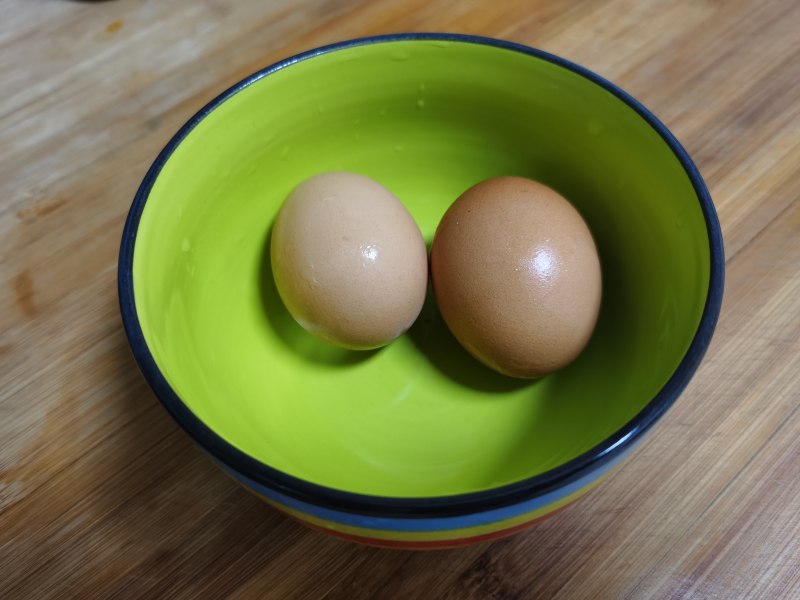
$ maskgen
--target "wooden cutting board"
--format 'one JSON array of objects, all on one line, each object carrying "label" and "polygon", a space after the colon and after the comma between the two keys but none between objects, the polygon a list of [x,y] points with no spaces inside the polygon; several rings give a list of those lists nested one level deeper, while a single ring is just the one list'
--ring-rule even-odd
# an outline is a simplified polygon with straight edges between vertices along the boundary
[{"label": "wooden cutting board", "polygon": [[[800,3],[795,1],[477,0],[204,0],[88,2],[0,0],[0,598],[421,598],[800,598],[800,76]],[[123,220],[138,184],[152,159],[181,124],[216,93],[260,67],[304,49],[345,38],[396,31],[445,31],[484,34],[533,45],[581,63],[616,82],[646,104],[671,128],[696,160],[712,192],[725,233],[728,282],[722,316],[708,356],[687,391],[633,458],[597,491],[546,522],[510,539],[454,551],[411,553],[359,547],[308,531],[259,502],[215,469],[165,413],[135,368],[121,328],[116,295],[116,258]]]}]

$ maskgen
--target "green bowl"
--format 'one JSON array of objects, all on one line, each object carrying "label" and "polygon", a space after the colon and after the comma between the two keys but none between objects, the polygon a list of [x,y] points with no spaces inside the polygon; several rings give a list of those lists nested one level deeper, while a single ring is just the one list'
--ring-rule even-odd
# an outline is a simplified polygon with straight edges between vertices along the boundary
[{"label": "green bowl", "polygon": [[[720,229],[710,197],[692,161],[665,127],[636,100],[600,77],[563,59],[523,46],[492,39],[442,34],[403,34],[348,41],[289,58],[244,80],[207,105],[176,134],[149,171],[133,203],[123,237],[119,276],[122,313],[129,339],[142,371],[170,413],[223,468],[266,499],[311,524],[360,541],[414,546],[471,541],[514,530],[581,494],[621,459],[675,400],[696,369],[711,338],[722,296],[724,262]],[[597,328],[585,352],[568,368],[535,382],[513,380],[490,371],[470,357],[450,335],[430,298],[414,328],[384,349],[366,353],[337,349],[309,335],[293,321],[279,299],[270,271],[269,242],[271,224],[287,192],[307,177],[336,169],[365,174],[387,187],[406,205],[429,243],[442,214],[464,190],[481,180],[502,175],[528,176],[555,188],[575,205],[592,229],[601,259],[605,293]]]}]

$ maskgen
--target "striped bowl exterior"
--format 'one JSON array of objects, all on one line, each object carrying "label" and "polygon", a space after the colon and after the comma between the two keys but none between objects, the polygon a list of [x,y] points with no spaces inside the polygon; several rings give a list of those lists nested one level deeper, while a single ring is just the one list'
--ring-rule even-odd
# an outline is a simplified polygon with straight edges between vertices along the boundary
[{"label": "striped bowl exterior", "polygon": [[596,486],[627,457],[634,447],[632,446],[609,462],[574,481],[546,494],[515,504],[491,510],[452,517],[430,518],[387,518],[334,510],[298,500],[262,485],[217,462],[220,468],[244,487],[272,506],[313,529],[322,531],[347,540],[375,546],[411,549],[433,549],[459,546],[497,539],[524,529],[565,507]]}]

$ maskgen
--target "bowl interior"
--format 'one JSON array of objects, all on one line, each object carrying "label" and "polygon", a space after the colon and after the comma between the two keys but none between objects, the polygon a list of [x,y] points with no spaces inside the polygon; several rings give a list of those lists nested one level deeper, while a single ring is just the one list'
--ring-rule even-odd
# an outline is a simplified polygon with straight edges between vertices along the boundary
[{"label": "bowl interior", "polygon": [[[140,221],[133,259],[134,297],[144,337],[161,372],[185,404],[218,435],[260,461],[302,479],[343,490],[368,494],[410,497],[448,495],[482,490],[528,478],[564,463],[601,442],[642,410],[676,369],[698,327],[709,283],[709,246],[703,214],[689,178],[670,148],[642,117],[607,90],[565,67],[519,51],[462,41],[405,40],[349,46],[297,62],[261,78],[223,102],[197,124],[168,158],[152,187]],[[451,337],[430,300],[413,330],[382,350],[362,354],[334,348],[304,332],[289,316],[275,291],[268,253],[271,222],[287,193],[304,178],[329,170],[348,170],[371,176],[394,192],[414,216],[429,243],[444,211],[461,192],[482,179],[506,174],[535,178],[557,189],[581,211],[596,237],[604,275],[603,305],[597,329],[587,349],[571,367],[538,381],[517,381],[493,373],[472,359]]]}]

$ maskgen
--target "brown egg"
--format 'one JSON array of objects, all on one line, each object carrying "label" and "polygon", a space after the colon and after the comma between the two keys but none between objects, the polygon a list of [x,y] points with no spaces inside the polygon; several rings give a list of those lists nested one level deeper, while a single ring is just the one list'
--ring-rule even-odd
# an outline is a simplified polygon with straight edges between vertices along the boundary
[{"label": "brown egg", "polygon": [[385,345],[406,331],[416,319],[423,304],[427,286],[427,254],[424,240],[413,218],[399,200],[378,183],[364,176],[341,171],[314,176],[298,185],[286,199],[275,221],[271,242],[271,263],[277,289],[289,312],[306,330],[332,343],[352,349],[368,349]]},{"label": "brown egg", "polygon": [[431,251],[431,274],[435,297],[444,320],[459,342],[480,361],[502,373],[519,378],[536,378],[560,369],[575,359],[588,342],[596,323],[601,299],[601,275],[599,259],[591,233],[577,210],[555,191],[539,183],[521,177],[500,177],[480,183],[463,193],[448,210],[437,229]]}]

